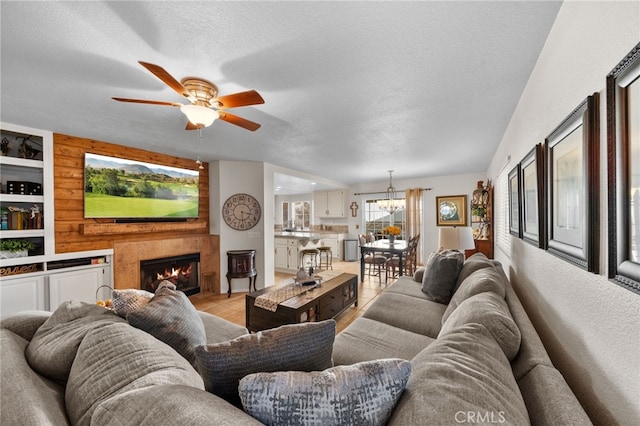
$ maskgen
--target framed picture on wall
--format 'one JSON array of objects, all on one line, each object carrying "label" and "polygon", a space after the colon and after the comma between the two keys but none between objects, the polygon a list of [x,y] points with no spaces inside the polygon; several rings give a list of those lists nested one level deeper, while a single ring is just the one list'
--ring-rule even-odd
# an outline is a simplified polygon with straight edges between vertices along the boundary
[{"label": "framed picture on wall", "polygon": [[525,157],[520,163],[521,171],[521,199],[522,225],[522,239],[538,247],[544,247],[544,242],[545,238],[540,237],[545,234],[544,219],[544,175],[543,148],[542,144],[537,144]]},{"label": "framed picture on wall", "polygon": [[436,210],[437,226],[467,226],[467,195],[457,195],[453,196],[436,196]]},{"label": "framed picture on wall", "polygon": [[607,121],[609,210],[608,214],[609,256],[608,263],[609,267],[608,276],[615,283],[640,294],[640,42],[632,51],[617,65],[607,77]]},{"label": "framed picture on wall", "polygon": [[545,157],[547,173],[546,199],[547,207],[547,226],[546,249],[557,256],[591,272],[598,272],[599,215],[598,210],[599,131],[598,110],[598,92],[588,97],[572,112],[561,123],[547,138],[545,144]]},{"label": "framed picture on wall", "polygon": [[520,239],[522,237],[521,216],[520,207],[521,203],[520,180],[521,169],[518,163],[508,174],[508,191],[509,213],[509,232]]}]

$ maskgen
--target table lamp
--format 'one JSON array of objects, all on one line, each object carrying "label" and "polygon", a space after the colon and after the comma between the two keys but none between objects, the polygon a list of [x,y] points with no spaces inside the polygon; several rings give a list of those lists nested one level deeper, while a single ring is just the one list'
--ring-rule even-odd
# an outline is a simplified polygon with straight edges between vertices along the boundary
[{"label": "table lamp", "polygon": [[450,249],[462,251],[466,250],[475,249],[475,244],[471,227],[439,227],[439,245],[440,249]]}]

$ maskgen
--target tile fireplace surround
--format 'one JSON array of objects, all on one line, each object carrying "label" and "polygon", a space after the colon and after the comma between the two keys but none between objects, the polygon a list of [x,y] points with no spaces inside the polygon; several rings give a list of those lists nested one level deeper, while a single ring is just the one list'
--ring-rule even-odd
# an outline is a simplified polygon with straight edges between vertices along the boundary
[{"label": "tile fireplace surround", "polygon": [[173,256],[178,256],[193,253],[200,253],[200,281],[202,293],[213,293],[218,294],[220,291],[219,250],[214,243],[216,236],[208,235],[198,235],[194,236],[129,242],[114,242],[114,289],[140,288],[140,261]]}]

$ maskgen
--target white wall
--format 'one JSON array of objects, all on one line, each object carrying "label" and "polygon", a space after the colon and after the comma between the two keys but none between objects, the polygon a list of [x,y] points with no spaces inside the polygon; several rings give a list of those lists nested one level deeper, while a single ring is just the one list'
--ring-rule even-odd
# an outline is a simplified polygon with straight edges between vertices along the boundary
[{"label": "white wall", "polygon": [[[272,265],[269,277],[273,277],[273,242],[269,247],[265,247],[265,228],[273,238],[273,196],[269,197],[265,200],[264,189],[267,184],[273,186],[273,179],[269,180],[265,176],[265,167],[264,163],[245,161],[217,161],[210,164],[210,189],[211,193],[210,202],[210,233],[220,235],[220,293],[226,293],[228,289],[228,283],[226,278],[227,268],[227,250],[256,249],[256,266],[258,273],[256,284],[257,289],[263,288],[265,284],[265,275],[269,273],[268,265]],[[246,231],[239,231],[231,228],[223,222],[221,212],[222,206],[227,199],[237,193],[245,193],[253,196],[259,201],[262,209],[262,217],[255,227]],[[232,279],[232,292],[248,291],[248,285],[248,279]]]},{"label": "white wall", "polygon": [[[513,284],[555,364],[565,377],[595,424],[640,425],[640,296],[608,281],[604,271],[599,275],[588,273],[517,239],[513,239],[511,253],[505,253],[496,247],[496,258],[504,264]],[[640,40],[640,2],[584,2],[566,1],[561,8],[553,28],[488,171],[494,180],[507,159],[511,155],[510,170],[537,143],[541,142],[584,98],[598,91],[601,99],[600,117],[600,215],[600,270],[607,271],[606,96],[605,77],[613,68]]]}]

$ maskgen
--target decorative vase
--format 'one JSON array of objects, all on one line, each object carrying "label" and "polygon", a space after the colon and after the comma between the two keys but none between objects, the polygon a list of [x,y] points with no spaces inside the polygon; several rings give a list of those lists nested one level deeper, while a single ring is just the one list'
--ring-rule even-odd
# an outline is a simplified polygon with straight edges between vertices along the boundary
[{"label": "decorative vase", "polygon": [[0,259],[10,259],[23,257],[27,257],[28,255],[28,250],[16,251],[10,251],[0,250]]},{"label": "decorative vase", "polygon": [[389,235],[388,238],[389,244],[394,244],[396,236],[394,235]]}]

